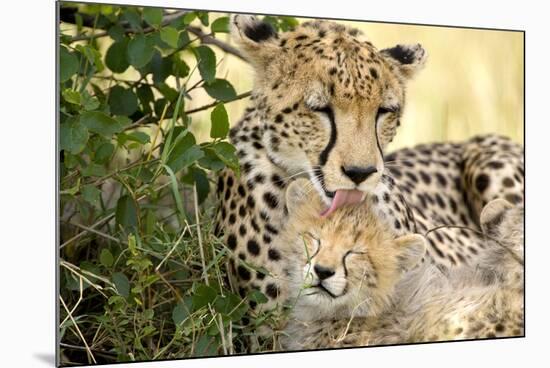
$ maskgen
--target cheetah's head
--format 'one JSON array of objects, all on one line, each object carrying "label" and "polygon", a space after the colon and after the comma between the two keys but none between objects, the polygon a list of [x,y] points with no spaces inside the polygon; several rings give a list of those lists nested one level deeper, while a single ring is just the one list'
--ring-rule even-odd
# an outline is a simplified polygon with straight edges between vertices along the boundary
[{"label": "cheetah's head", "polygon": [[308,175],[329,208],[324,214],[331,213],[342,205],[356,203],[375,187],[384,170],[383,147],[393,139],[404,107],[406,82],[424,65],[426,53],[420,45],[399,45],[379,51],[356,30],[333,22],[319,21],[303,23],[294,30],[278,34],[269,24],[247,15],[234,15],[231,21],[233,37],[250,62],[255,72],[254,99],[261,116],[264,131],[261,139],[271,160],[292,174],[303,173]]},{"label": "cheetah's head", "polygon": [[318,212],[322,205],[321,199],[308,180],[303,178],[292,182],[287,190],[287,205],[289,206],[290,218],[282,239],[283,252],[291,265],[290,280],[291,294],[296,297],[297,310],[315,317],[325,317],[348,316],[352,313],[357,316],[366,316],[375,315],[387,304],[397,282],[402,278],[404,273],[419,263],[425,253],[426,247],[425,238],[417,234],[409,234],[398,237],[370,211],[367,205],[363,204],[347,206],[337,210],[329,219],[319,219]]}]

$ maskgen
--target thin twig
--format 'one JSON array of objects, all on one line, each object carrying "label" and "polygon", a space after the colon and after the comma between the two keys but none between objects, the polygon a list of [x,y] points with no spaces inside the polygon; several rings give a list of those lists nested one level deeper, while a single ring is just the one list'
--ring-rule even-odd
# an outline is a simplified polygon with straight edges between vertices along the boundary
[{"label": "thin twig", "polygon": [[204,251],[203,246],[201,230],[200,225],[198,198],[196,183],[193,186],[193,192],[195,212],[196,223],[197,229],[197,233],[199,246],[199,250],[201,259],[202,267],[202,272],[206,285],[209,285],[208,277],[206,273],[206,267]]},{"label": "thin twig", "polygon": [[85,339],[77,324],[69,310],[62,296],[59,296],[61,302],[64,308],[67,312],[80,338],[84,344],[89,358],[93,361],[94,364],[97,364],[97,362]]},{"label": "thin twig", "polygon": [[[193,109],[186,111],[185,112],[187,115],[208,109],[215,106],[220,102],[216,101],[214,102],[206,105]],[[252,91],[248,91],[238,95],[233,99],[225,101],[223,102],[228,103],[233,102],[250,96]]]},{"label": "thin twig", "polygon": [[198,36],[203,44],[211,44],[216,46],[227,53],[231,54],[235,56],[244,61],[247,61],[243,54],[236,48],[220,40],[213,37],[209,34],[204,33],[201,29],[196,27],[188,26],[187,29],[189,32],[194,34]]}]

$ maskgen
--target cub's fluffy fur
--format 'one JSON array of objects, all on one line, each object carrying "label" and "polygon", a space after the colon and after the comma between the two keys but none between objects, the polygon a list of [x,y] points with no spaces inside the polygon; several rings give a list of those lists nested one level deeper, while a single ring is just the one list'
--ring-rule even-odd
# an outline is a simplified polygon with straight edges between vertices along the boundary
[{"label": "cub's fluffy fur", "polygon": [[289,270],[292,313],[281,340],[283,350],[307,349],[482,338],[523,335],[523,208],[510,205],[507,201],[498,199],[488,203],[482,212],[480,220],[487,242],[479,264],[443,273],[424,256],[425,242],[423,235],[413,234],[396,237],[385,223],[377,219],[365,205],[341,209],[328,219],[321,219],[318,215],[323,205],[315,192],[309,189],[305,181],[298,180],[287,189],[287,201],[291,218],[284,234],[285,255],[291,266]]}]

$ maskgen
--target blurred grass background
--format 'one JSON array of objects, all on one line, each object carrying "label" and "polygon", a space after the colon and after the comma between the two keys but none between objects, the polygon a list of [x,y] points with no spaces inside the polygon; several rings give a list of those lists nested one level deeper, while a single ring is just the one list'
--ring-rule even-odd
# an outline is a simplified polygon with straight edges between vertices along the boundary
[{"label": "blurred grass background", "polygon": [[[379,49],[405,43],[421,43],[429,55],[425,69],[409,84],[406,107],[400,129],[389,150],[424,142],[462,140],[480,133],[498,133],[511,137],[515,142],[523,143],[524,80],[523,37],[522,32],[482,30],[363,22],[337,21],[337,22],[361,29],[369,40]],[[220,75],[231,81],[239,92],[248,91],[252,86],[252,72],[251,67],[232,55],[225,55],[220,65]],[[248,102],[247,98],[227,105],[231,123],[236,123]],[[199,139],[208,137],[209,110],[194,118],[203,122],[196,130]],[[197,93],[189,107],[204,105],[208,97]],[[217,50],[219,59],[223,57],[223,53]],[[308,19],[298,18],[301,23]],[[232,42],[228,34],[226,41]]]}]

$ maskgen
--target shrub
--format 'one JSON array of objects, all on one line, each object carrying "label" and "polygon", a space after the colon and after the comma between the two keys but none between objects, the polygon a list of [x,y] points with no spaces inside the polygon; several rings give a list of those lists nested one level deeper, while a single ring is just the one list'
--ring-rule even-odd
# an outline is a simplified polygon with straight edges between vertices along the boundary
[{"label": "shrub", "polygon": [[[238,172],[239,166],[234,147],[225,141],[230,125],[225,104],[248,96],[250,92],[237,93],[231,82],[217,75],[218,62],[213,47],[242,58],[238,51],[217,37],[228,32],[228,15],[196,11],[64,3],[60,6],[59,85],[59,117],[60,257],[59,284],[61,364],[102,363],[239,353],[245,352],[249,339],[260,325],[273,322],[274,315],[251,315],[248,302],[265,303],[266,297],[257,291],[243,298],[238,296],[227,281],[226,260],[229,250],[212,232],[216,200],[208,195],[216,172],[225,168]],[[199,143],[194,133],[193,113],[211,109],[210,139]],[[186,109],[191,91],[202,88],[212,99],[199,108]],[[287,17],[265,17],[275,26],[283,30],[293,26],[297,20]],[[199,81],[191,84],[190,79],[197,74]]]}]

